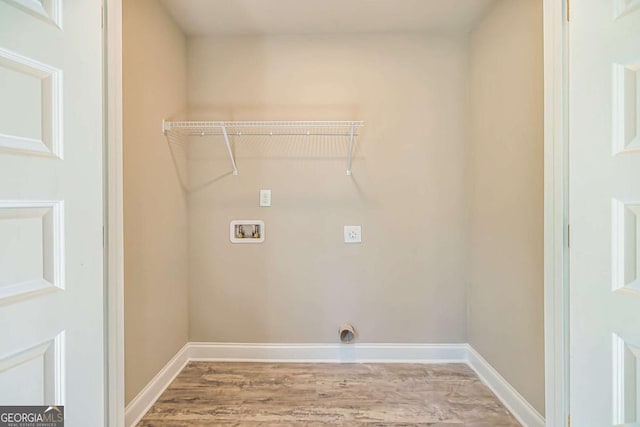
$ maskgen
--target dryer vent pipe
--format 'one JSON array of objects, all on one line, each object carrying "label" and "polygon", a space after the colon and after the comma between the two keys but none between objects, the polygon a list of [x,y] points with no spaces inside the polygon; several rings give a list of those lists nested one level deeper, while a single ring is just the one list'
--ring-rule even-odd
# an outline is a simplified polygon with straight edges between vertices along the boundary
[{"label": "dryer vent pipe", "polygon": [[347,323],[342,325],[339,329],[339,337],[341,342],[345,344],[352,344],[355,339],[356,335],[355,328],[350,324]]}]

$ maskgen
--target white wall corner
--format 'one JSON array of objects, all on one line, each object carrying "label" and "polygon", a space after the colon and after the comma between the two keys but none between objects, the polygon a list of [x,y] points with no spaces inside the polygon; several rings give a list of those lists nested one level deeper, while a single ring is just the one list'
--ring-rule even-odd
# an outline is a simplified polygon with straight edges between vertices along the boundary
[{"label": "white wall corner", "polygon": [[468,349],[468,365],[475,371],[479,377],[491,390],[521,424],[526,427],[545,427],[545,420],[535,408],[497,371],[474,349],[469,344]]},{"label": "white wall corner", "polygon": [[189,343],[186,343],[178,352],[154,377],[126,407],[125,412],[125,426],[132,427],[136,425],[143,417],[158,399],[175,378],[183,369],[189,361]]}]

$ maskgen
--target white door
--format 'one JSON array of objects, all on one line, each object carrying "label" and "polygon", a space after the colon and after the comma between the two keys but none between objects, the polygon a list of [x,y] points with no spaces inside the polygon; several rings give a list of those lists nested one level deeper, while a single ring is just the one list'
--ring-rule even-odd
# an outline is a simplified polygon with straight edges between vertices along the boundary
[{"label": "white door", "polygon": [[640,423],[640,0],[573,0],[571,4],[570,39],[570,207],[570,305],[570,400],[571,424],[580,427],[601,427]]},{"label": "white door", "polygon": [[103,221],[102,180],[102,92],[101,0],[0,0],[0,405],[64,405],[67,427],[102,426],[105,418],[104,390],[103,275],[102,225]]}]

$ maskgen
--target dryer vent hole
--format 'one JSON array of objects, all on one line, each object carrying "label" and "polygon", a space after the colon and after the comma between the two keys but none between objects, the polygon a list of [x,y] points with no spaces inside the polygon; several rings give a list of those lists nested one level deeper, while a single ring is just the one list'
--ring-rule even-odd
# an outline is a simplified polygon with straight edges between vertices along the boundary
[{"label": "dryer vent hole", "polygon": [[342,344],[349,344],[353,343],[356,337],[356,334],[355,329],[352,325],[348,324],[347,324],[340,326],[339,333],[339,338]]}]

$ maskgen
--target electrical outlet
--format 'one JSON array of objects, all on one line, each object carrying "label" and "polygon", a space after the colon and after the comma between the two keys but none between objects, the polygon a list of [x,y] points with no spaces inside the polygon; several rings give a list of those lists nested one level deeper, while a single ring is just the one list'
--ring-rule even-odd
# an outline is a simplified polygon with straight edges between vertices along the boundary
[{"label": "electrical outlet", "polygon": [[361,243],[362,239],[361,226],[344,226],[344,243]]}]

